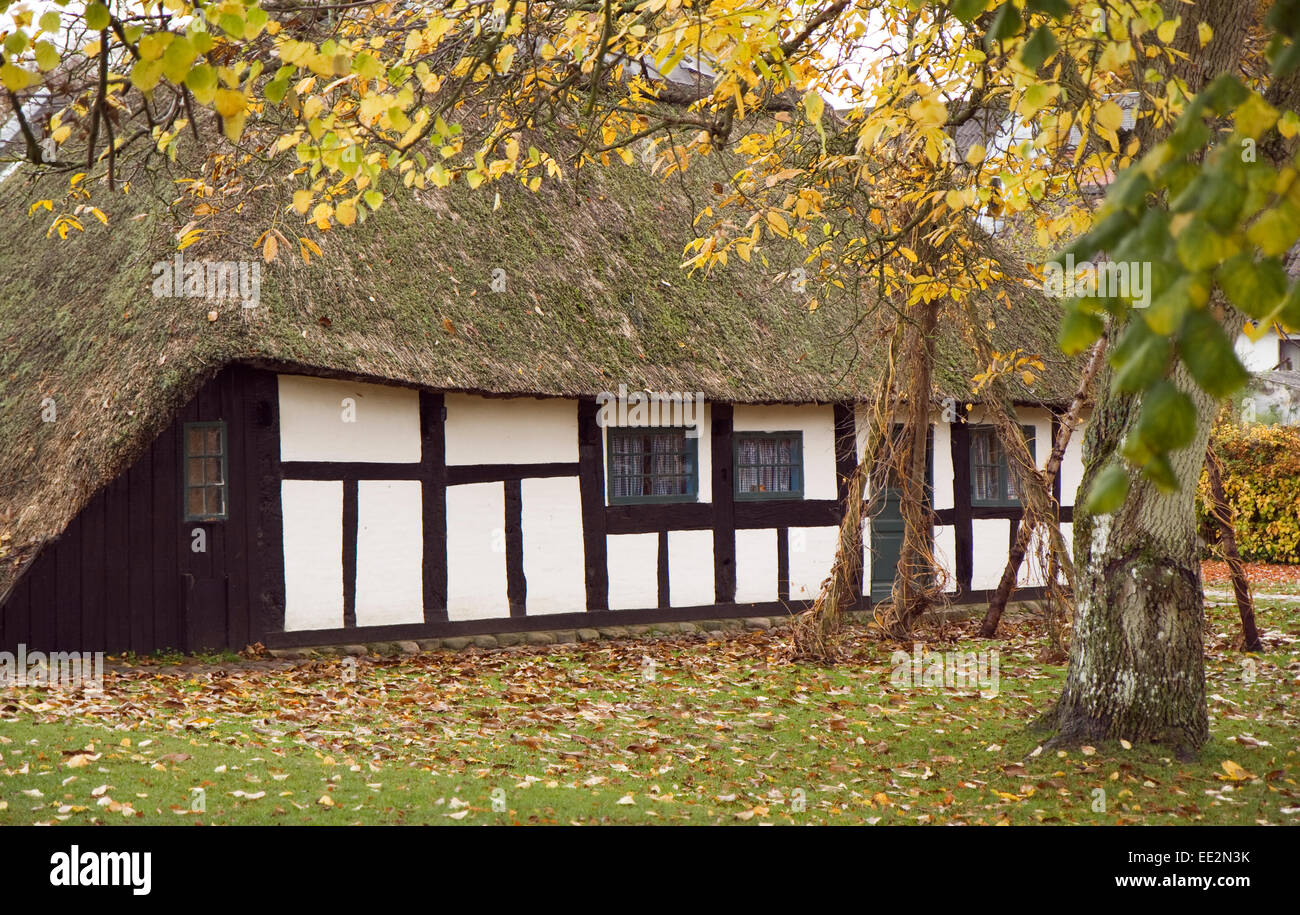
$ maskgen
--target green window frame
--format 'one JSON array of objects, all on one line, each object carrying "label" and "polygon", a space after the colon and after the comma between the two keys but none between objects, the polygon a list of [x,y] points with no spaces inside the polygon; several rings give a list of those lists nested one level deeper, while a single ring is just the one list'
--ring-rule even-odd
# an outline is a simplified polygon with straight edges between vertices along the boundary
[{"label": "green window frame", "polygon": [[804,490],[802,431],[772,432],[735,431],[733,437],[734,494],[737,500],[761,500],[802,499]]},{"label": "green window frame", "polygon": [[182,463],[183,512],[185,521],[215,521],[227,519],[229,506],[228,479],[227,430],[224,421],[187,423],[183,424]]},{"label": "green window frame", "polygon": [[609,504],[629,504],[691,502],[697,501],[699,468],[698,455],[698,438],[687,436],[685,427],[608,427],[606,472]]},{"label": "green window frame", "polygon": [[[971,506],[992,507],[1018,507],[1021,502],[1010,471],[1006,455],[997,436],[995,427],[991,425],[971,425],[970,430],[970,453],[969,458],[971,497]],[[1021,428],[1032,457],[1036,459],[1035,448],[1035,426],[1024,424]]]}]

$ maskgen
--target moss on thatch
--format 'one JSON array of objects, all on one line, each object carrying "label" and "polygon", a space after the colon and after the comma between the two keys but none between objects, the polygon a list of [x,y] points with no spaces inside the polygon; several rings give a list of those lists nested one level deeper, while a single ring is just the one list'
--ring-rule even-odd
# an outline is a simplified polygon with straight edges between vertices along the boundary
[{"label": "moss on thatch", "polygon": [[[825,402],[869,398],[881,328],[854,321],[861,309],[847,298],[811,311],[777,274],[799,264],[799,251],[774,251],[765,265],[733,263],[706,276],[680,270],[683,247],[693,237],[692,218],[711,193],[707,183],[661,183],[632,167],[585,172],[536,195],[504,183],[499,192],[456,190],[396,193],[363,223],[322,234],[311,231],[325,253],[307,264],[289,250],[263,268],[259,307],[151,295],[152,265],[175,254],[174,217],[150,195],[97,193],[95,202],[111,217],[108,228],[93,220],[65,241],[45,237],[49,213],[28,214],[29,201],[41,195],[21,173],[0,186],[0,212],[6,240],[0,259],[0,537],[0,596],[6,591],[16,565],[44,540],[59,535],[81,505],[141,451],[199,386],[227,364],[240,361],[367,377],[438,389],[573,396],[592,395],[625,382],[632,389],[702,391],[708,398],[738,402]],[[302,234],[300,217],[287,210],[288,182],[225,224],[224,235],[186,248],[186,259],[248,259],[260,231],[275,220],[290,240]],[[999,322],[998,345],[1051,355],[1057,311],[1033,307]],[[972,347],[951,329],[938,342],[937,393],[966,398],[975,366]],[[1050,403],[1069,399],[1074,372],[1060,359],[1024,399]],[[42,422],[42,403],[52,398],[58,421]],[[493,270],[504,270],[505,292],[492,292]]]}]

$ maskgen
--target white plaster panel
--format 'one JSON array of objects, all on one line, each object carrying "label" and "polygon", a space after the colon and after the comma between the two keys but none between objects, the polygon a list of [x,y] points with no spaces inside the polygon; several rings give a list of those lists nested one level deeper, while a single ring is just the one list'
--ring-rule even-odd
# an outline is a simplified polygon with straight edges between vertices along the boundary
[{"label": "white plaster panel", "polygon": [[777,529],[736,530],[736,603],[750,603],[776,601],[778,594],[777,567],[777,538],[779,534]]},{"label": "white plaster panel", "polygon": [[1078,490],[1081,485],[1084,467],[1083,458],[1083,443],[1087,427],[1086,422],[1081,422],[1075,429],[1063,453],[1060,471],[1061,487],[1061,507],[1076,505],[1078,496]]},{"label": "white plaster panel", "polygon": [[521,482],[523,561],[526,583],[526,613],[531,614],[578,612],[586,610],[586,579],[579,482],[576,477],[526,479]]},{"label": "white plaster panel", "polygon": [[833,526],[819,527],[789,527],[790,600],[811,600],[816,598],[820,592],[822,583],[831,571],[838,543],[838,528]]},{"label": "white plaster panel", "polygon": [[956,590],[957,584],[955,573],[955,558],[956,554],[955,529],[951,526],[936,526],[934,533],[934,543],[935,557],[941,570],[946,574],[945,591],[952,592]]},{"label": "white plaster panel", "polygon": [[713,534],[711,530],[693,531],[670,531],[668,535],[670,606],[695,606],[715,603]]},{"label": "white plaster panel", "polygon": [[446,414],[446,464],[451,465],[522,463],[565,463],[578,462],[577,401],[559,398],[491,398],[465,394],[450,393],[445,396]]},{"label": "white plaster panel", "polygon": [[423,540],[421,482],[417,480],[360,480],[358,484],[357,505],[358,521],[355,614],[358,627],[423,622]]},{"label": "white plaster panel", "polygon": [[467,620],[509,616],[506,571],[504,522],[504,488],[500,482],[453,485],[447,488],[448,620]]},{"label": "white plaster panel", "polygon": [[[606,542],[610,610],[655,608],[658,600],[658,535],[654,533],[607,535]],[[710,586],[713,575],[710,571]]]},{"label": "white plaster panel", "polygon": [[977,590],[995,588],[999,581],[1008,556],[1010,541],[1010,521],[1005,519],[977,519],[972,522],[973,534],[973,555],[972,588]]},{"label": "white plaster panel", "polygon": [[297,375],[278,375],[281,461],[418,462],[421,457],[418,393],[411,389]]},{"label": "white plaster panel", "polygon": [[286,631],[342,628],[343,624],[342,515],[342,482],[336,481],[283,480],[281,485],[284,549],[285,599],[285,627]]}]

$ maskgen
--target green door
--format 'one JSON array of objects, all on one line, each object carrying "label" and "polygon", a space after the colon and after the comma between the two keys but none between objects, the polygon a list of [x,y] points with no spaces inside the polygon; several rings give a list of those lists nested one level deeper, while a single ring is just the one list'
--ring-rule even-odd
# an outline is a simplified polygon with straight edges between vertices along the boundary
[{"label": "green door", "polygon": [[[900,556],[904,535],[904,524],[901,514],[902,491],[898,480],[891,474],[881,510],[871,521],[871,568],[870,599],[874,604],[890,598]],[[933,428],[927,431],[926,460],[925,502],[927,509],[932,505],[933,477]],[[896,440],[901,436],[902,426],[895,426],[894,435]]]}]

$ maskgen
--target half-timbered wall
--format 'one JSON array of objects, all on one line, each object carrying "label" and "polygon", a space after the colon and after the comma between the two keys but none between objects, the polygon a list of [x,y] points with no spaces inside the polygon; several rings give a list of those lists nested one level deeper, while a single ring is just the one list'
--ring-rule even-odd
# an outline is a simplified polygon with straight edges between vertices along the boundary
[{"label": "half-timbered wall", "polygon": [[[131,467],[91,500],[58,541],[45,547],[0,611],[0,644],[69,650],[148,651],[164,648],[241,647],[255,641],[281,646],[768,614],[805,607],[817,594],[835,556],[841,497],[863,448],[864,417],[845,405],[706,405],[699,416],[697,493],[693,501],[611,505],[607,484],[607,435],[594,400],[441,393],[341,379],[274,373],[236,365],[205,385]],[[996,584],[1021,511],[970,506],[969,426],[935,417],[933,435],[935,546],[955,600],[978,600]],[[221,420],[228,426],[229,518],[202,524],[182,521],[180,463],[184,423]],[[798,432],[802,439],[802,494],[737,500],[733,451],[737,434]],[[1039,464],[1047,458],[1056,421],[1049,411],[1025,409],[1020,421],[1033,425]],[[1077,434],[1064,463],[1061,488],[1072,495],[1082,469]],[[871,549],[865,550],[864,584],[870,581]],[[206,547],[193,551],[195,531],[202,529]],[[1041,585],[1029,567],[1021,585]]]}]

